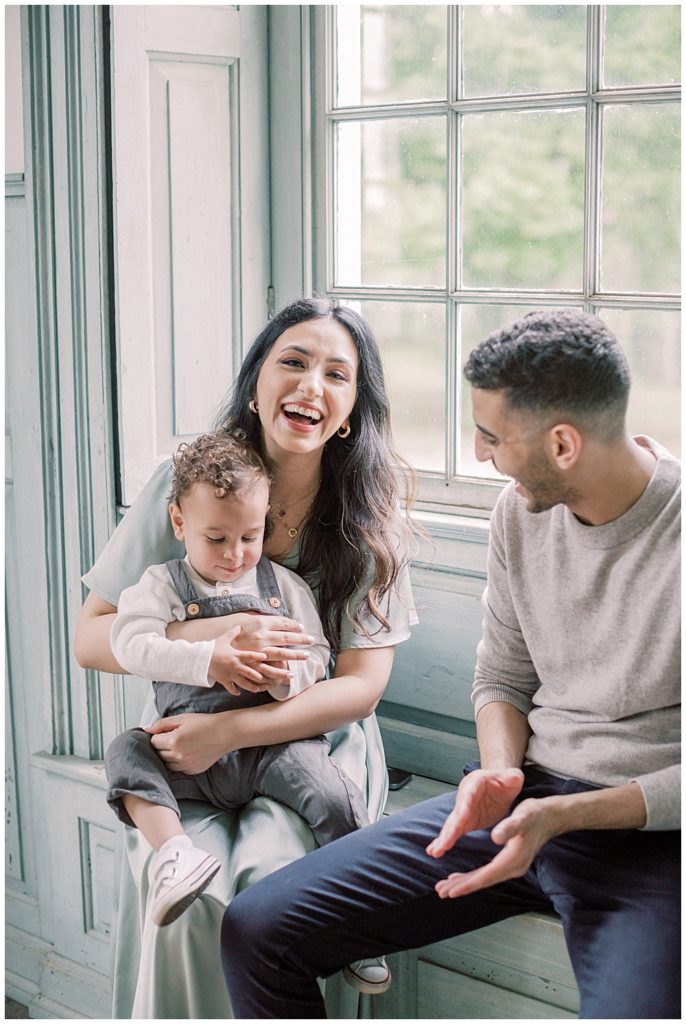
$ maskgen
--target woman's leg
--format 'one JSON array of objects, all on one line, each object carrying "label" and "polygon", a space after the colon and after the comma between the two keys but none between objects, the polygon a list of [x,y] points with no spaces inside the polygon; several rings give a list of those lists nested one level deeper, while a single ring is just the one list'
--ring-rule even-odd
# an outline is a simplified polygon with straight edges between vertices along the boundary
[{"label": "woman's leg", "polygon": [[323,846],[357,829],[369,825],[369,817],[362,793],[340,766],[330,757],[328,739],[320,737],[265,747],[255,770],[255,794],[271,797],[287,805],[300,814],[312,829],[319,846]]},{"label": "woman's leg", "polygon": [[470,870],[491,859],[496,849],[486,832],[470,833],[439,862],[425,854],[425,847],[437,834],[454,803],[454,794],[446,794],[378,822],[320,849],[262,881],[236,897],[225,914],[222,931],[222,958],[235,1016],[249,1018],[322,1018],[326,1011],[315,978],[330,975],[351,961],[420,946],[531,910],[551,909],[532,875],[459,900],[441,900],[434,892],[434,883],[454,870]]}]

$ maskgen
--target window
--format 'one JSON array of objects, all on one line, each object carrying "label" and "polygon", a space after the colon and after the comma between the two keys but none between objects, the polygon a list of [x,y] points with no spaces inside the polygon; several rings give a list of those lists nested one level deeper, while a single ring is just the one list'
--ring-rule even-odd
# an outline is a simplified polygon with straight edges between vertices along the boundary
[{"label": "window", "polygon": [[475,461],[469,392],[460,373],[470,349],[491,331],[535,308],[577,307],[599,314],[615,332],[628,355],[634,379],[629,419],[632,431],[648,433],[679,454],[680,7],[676,6],[390,5],[343,5],[318,9],[317,54],[327,101],[317,120],[318,223],[326,226],[317,287],[355,306],[372,324],[381,343],[391,395],[396,446],[420,470],[425,507],[449,505],[478,512],[490,509],[502,484],[491,467]]}]

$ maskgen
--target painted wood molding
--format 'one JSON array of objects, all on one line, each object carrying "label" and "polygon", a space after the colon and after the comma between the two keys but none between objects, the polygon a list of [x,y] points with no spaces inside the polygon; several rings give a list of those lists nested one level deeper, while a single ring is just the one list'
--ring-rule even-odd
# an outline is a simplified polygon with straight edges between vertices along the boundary
[{"label": "painted wood molding", "polygon": [[48,601],[53,750],[63,753],[76,752],[95,757],[102,755],[100,695],[97,674],[79,669],[71,652],[73,628],[83,597],[79,576],[89,567],[113,528],[113,489],[109,363],[104,90],[104,44],[100,7],[78,6],[29,6],[22,9],[27,143],[26,194],[34,248],[36,333],[39,355],[45,555]]}]

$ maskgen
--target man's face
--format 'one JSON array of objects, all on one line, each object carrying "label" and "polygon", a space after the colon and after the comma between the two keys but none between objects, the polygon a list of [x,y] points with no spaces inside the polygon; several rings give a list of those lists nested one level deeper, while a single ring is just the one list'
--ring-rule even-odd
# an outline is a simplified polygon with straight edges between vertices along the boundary
[{"label": "man's face", "polygon": [[527,501],[527,511],[534,513],[542,512],[560,503],[570,503],[578,497],[577,492],[569,488],[563,475],[547,454],[544,446],[545,430],[541,428],[535,416],[529,412],[509,409],[503,390],[485,390],[472,387],[473,415],[476,427],[475,451],[478,461],[492,461],[497,471],[515,480],[515,491]]}]

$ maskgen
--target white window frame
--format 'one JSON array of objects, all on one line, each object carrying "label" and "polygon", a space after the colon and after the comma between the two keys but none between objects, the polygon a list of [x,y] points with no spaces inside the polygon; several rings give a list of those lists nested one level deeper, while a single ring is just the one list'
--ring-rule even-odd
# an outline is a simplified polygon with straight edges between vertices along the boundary
[{"label": "white window frame", "polygon": [[[446,473],[421,472],[418,507],[430,513],[450,513],[487,518],[503,486],[502,481],[461,476],[454,472],[459,441],[461,360],[457,310],[460,303],[521,305],[525,309],[578,305],[591,314],[607,308],[680,311],[679,294],[601,292],[599,284],[601,158],[602,106],[612,103],[661,103],[681,101],[680,86],[652,86],[625,88],[601,88],[604,5],[587,5],[586,89],[568,92],[467,99],[461,97],[457,61],[449,56],[459,52],[462,29],[462,5],[448,6],[448,98],[441,101],[389,104],[381,106],[334,107],[334,83],[336,48],[336,7],[313,4],[311,12],[312,70],[312,290],[344,300],[380,300],[438,302],[446,308],[447,333],[445,391]],[[499,110],[515,111],[566,108],[585,109],[586,135],[585,209],[583,286],[580,290],[546,291],[530,289],[465,289],[459,279],[459,225],[457,219],[459,141],[463,114]],[[348,121],[439,115],[448,117],[447,198],[448,244],[446,282],[444,288],[342,287],[334,284],[335,232],[335,133],[337,124]]]}]

